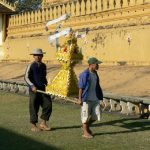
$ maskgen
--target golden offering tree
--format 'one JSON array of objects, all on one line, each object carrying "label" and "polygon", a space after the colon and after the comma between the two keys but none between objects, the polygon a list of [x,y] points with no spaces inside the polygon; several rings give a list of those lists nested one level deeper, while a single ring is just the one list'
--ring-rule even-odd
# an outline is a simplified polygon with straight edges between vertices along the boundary
[{"label": "golden offering tree", "polygon": [[53,80],[46,88],[46,92],[53,95],[63,97],[67,97],[74,96],[78,94],[78,80],[75,73],[73,67],[74,69],[75,64],[76,64],[83,59],[83,56],[77,44],[77,39],[74,34],[75,33],[70,33],[68,37],[67,36],[65,42],[61,47],[60,45],[58,52],[57,50],[56,56],[57,60],[62,64],[61,70],[60,71]]}]

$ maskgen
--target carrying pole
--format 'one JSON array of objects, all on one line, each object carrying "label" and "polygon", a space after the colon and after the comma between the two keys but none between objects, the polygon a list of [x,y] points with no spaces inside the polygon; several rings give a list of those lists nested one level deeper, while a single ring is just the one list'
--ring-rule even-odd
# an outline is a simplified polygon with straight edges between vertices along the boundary
[{"label": "carrying pole", "polygon": [[[60,97],[66,101],[73,102],[71,103],[78,104],[79,106],[79,101],[78,103],[77,99],[68,97],[64,98]],[[37,90],[38,93],[46,94],[47,95],[52,95],[46,92],[41,90]],[[60,96],[55,96],[58,97]]]}]

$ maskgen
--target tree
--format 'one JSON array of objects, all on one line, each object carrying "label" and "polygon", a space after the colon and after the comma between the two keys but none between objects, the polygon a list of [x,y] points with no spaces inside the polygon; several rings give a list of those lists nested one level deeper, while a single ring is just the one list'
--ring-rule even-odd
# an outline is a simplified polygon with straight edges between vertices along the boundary
[{"label": "tree", "polygon": [[16,6],[16,11],[21,12],[31,11],[40,9],[41,8],[42,0],[7,0],[11,3],[14,3]]}]

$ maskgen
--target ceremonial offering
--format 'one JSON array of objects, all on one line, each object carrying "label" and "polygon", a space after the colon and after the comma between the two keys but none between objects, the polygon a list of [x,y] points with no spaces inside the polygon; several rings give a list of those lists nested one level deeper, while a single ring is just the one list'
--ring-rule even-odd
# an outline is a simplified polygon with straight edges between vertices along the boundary
[{"label": "ceremonial offering", "polygon": [[76,38],[74,33],[73,32],[69,32],[71,33],[67,36],[65,41],[63,45],[59,47],[58,52],[57,50],[56,56],[57,60],[61,63],[62,66],[60,71],[56,76],[52,82],[46,88],[46,92],[50,94],[62,97],[68,97],[76,95],[77,97],[78,93],[78,80],[75,73],[73,69],[75,65],[76,64],[83,59],[83,56],[80,50],[79,49],[77,42],[77,38]]}]

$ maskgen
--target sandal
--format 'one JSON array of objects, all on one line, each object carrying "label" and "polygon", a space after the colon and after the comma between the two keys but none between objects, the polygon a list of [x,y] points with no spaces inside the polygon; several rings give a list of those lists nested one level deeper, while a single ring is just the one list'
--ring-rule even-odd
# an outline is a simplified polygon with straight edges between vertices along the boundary
[{"label": "sandal", "polygon": [[51,131],[51,128],[46,125],[44,125],[40,124],[40,129],[44,131]]}]

